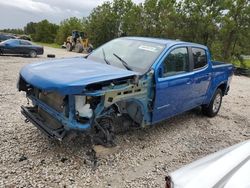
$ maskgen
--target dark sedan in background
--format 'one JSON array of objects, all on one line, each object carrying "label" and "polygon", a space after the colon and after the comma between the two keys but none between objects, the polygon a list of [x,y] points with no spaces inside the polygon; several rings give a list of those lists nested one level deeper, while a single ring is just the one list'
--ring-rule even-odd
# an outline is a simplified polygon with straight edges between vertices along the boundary
[{"label": "dark sedan in background", "polygon": [[4,41],[0,43],[0,54],[14,54],[23,55],[27,55],[34,58],[35,57],[38,55],[42,55],[44,51],[43,47],[41,46],[35,45],[29,41],[25,40],[17,39],[11,39]]},{"label": "dark sedan in background", "polygon": [[0,33],[0,42],[10,39],[15,39],[16,37],[12,35],[8,34]]}]

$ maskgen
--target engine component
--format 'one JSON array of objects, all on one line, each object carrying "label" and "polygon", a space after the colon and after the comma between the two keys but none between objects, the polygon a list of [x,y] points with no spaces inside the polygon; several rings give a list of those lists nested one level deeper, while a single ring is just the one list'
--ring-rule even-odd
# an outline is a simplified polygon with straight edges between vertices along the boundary
[{"label": "engine component", "polygon": [[90,104],[86,104],[86,96],[75,96],[75,109],[77,113],[78,116],[87,118],[91,118],[93,114],[93,112],[91,108],[90,109]]}]

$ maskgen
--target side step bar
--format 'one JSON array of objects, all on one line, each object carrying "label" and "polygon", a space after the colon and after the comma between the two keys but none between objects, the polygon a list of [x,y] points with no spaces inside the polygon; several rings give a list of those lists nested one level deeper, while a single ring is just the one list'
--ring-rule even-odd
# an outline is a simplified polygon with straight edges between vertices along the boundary
[{"label": "side step bar", "polygon": [[41,118],[36,117],[33,107],[27,107],[21,106],[21,112],[26,118],[26,122],[30,121],[33,125],[34,125],[42,132],[50,138],[52,138],[57,139],[61,141],[65,136],[66,135],[66,131],[63,127],[55,130],[56,129],[51,129],[50,127],[45,125],[40,119]]}]

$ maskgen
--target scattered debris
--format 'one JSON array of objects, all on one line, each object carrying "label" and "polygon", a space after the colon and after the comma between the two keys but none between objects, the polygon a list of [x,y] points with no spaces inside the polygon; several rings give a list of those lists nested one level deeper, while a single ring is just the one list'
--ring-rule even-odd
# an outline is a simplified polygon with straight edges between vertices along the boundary
[{"label": "scattered debris", "polygon": [[26,156],[22,155],[19,159],[19,162],[21,162],[28,159]]},{"label": "scattered debris", "polygon": [[64,163],[69,159],[65,157],[63,157],[62,159],[61,157],[61,162]]},{"label": "scattered debris", "polygon": [[47,54],[47,57],[50,58],[55,58],[56,57],[55,54]]}]

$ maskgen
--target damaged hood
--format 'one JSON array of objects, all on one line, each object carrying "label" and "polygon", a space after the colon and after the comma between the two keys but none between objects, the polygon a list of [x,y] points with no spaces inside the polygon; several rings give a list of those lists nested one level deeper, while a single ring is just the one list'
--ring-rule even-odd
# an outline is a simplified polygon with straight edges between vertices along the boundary
[{"label": "damaged hood", "polygon": [[206,157],[192,163],[170,174],[167,179],[171,181],[172,186],[167,186],[165,187],[178,188],[192,188],[197,187],[208,188],[215,187],[217,188],[222,187],[227,188],[246,187],[250,187],[250,140],[238,144],[230,147],[210,155]]},{"label": "damaged hood", "polygon": [[73,58],[61,59],[30,64],[22,68],[20,72],[20,75],[27,83],[44,91],[55,91],[64,95],[69,94],[78,94],[82,93],[85,87],[90,84],[111,80],[133,76],[138,74],[138,73],[131,71],[100,63],[88,60],[84,58],[79,57]]}]

